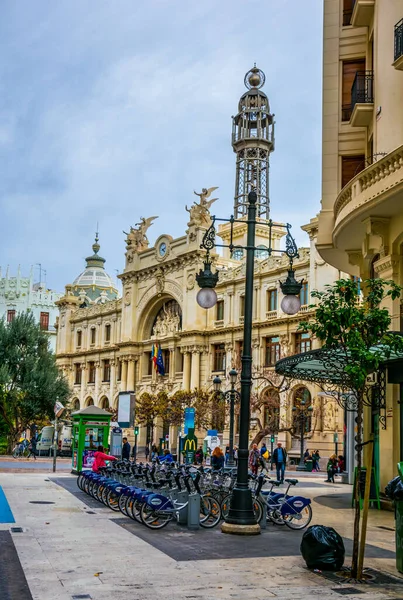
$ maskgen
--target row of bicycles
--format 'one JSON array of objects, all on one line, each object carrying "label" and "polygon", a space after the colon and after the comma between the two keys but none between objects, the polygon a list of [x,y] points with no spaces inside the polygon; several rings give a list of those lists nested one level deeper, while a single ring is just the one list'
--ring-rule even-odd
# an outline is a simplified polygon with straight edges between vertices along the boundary
[{"label": "row of bicycles", "polygon": [[[214,471],[208,468],[170,464],[146,464],[123,461],[114,461],[110,466],[100,469],[100,473],[82,472],[77,479],[77,484],[80,489],[116,512],[120,511],[125,515],[151,529],[161,529],[173,520],[181,522],[181,516],[188,507],[190,497],[196,494],[200,497],[199,525],[204,528],[213,528],[227,516],[230,508],[231,493],[236,480],[236,470]],[[276,525],[284,525],[292,529],[302,529],[308,526],[312,518],[311,500],[288,492],[299,483],[297,479],[286,479],[287,487],[285,491],[278,490],[280,482],[272,480],[267,475],[249,476],[250,486],[253,497],[253,507],[257,523],[264,519]]]}]

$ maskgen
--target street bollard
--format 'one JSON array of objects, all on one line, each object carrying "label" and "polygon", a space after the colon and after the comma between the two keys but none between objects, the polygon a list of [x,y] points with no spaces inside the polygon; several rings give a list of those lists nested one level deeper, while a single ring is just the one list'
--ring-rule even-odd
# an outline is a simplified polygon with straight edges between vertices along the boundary
[{"label": "street bollard", "polygon": [[[182,509],[183,510],[178,511],[178,523],[182,525],[186,525],[188,521],[188,508],[187,506]],[[188,502],[189,496],[188,492],[186,491],[180,491],[177,498],[178,504],[183,504],[187,502]]]},{"label": "street bollard", "polygon": [[189,494],[189,499],[187,519],[187,527],[191,530],[195,530],[200,528],[200,497],[199,493]]}]

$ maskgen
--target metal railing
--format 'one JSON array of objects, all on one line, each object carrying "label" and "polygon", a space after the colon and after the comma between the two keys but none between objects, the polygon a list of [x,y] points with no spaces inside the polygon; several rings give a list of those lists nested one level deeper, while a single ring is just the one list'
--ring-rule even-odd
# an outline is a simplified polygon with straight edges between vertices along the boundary
[{"label": "metal railing", "polygon": [[373,95],[373,84],[374,76],[373,71],[357,71],[352,87],[351,92],[351,105],[352,111],[357,103],[373,103],[374,100]]},{"label": "metal railing", "polygon": [[394,30],[394,59],[395,61],[400,57],[403,55],[403,18],[395,25]]}]

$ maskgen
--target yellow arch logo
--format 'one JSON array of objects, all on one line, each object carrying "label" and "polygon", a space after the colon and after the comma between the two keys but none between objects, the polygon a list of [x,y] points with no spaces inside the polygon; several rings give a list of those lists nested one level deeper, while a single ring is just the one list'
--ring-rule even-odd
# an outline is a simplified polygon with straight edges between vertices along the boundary
[{"label": "yellow arch logo", "polygon": [[186,451],[196,451],[196,443],[194,439],[189,440],[188,438],[185,442],[184,449]]}]

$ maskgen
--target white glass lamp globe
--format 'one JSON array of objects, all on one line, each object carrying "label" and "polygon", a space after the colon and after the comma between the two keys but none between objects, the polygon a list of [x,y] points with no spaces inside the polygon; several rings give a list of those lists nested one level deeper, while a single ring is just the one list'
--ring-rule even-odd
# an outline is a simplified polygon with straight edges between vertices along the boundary
[{"label": "white glass lamp globe", "polygon": [[285,314],[292,315],[296,314],[300,310],[301,304],[299,297],[294,295],[287,295],[282,298],[281,304],[281,309]]},{"label": "white glass lamp globe", "polygon": [[211,308],[216,305],[217,300],[217,296],[215,290],[211,288],[201,288],[197,294],[196,299],[199,306],[205,309]]}]

